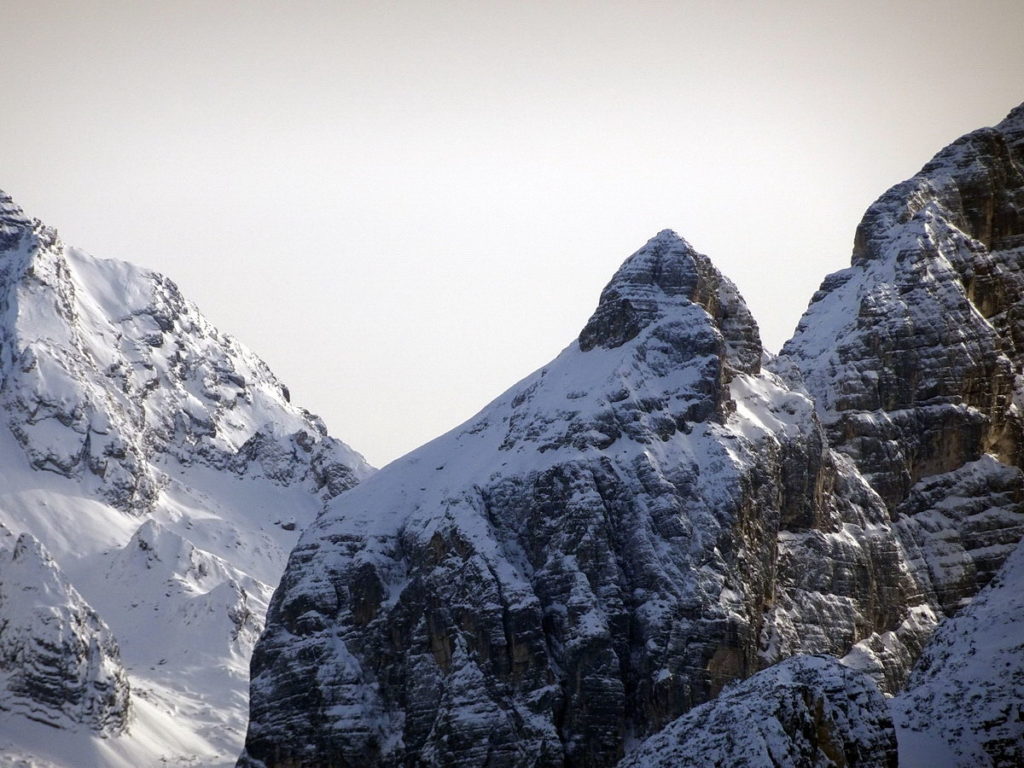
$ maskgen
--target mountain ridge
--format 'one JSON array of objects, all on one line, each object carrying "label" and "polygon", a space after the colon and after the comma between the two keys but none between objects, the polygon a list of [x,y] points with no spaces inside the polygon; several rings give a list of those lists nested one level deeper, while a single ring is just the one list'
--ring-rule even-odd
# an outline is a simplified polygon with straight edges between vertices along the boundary
[{"label": "mountain ridge", "polygon": [[[299,540],[269,611],[267,628],[254,653],[250,726],[240,767],[341,764],[471,766],[606,766],[690,708],[715,698],[727,683],[807,652],[840,656],[858,685],[899,692],[938,624],[964,606],[1000,567],[1024,532],[1019,442],[1017,309],[1024,293],[1016,278],[1018,223],[1022,221],[1019,108],[996,128],[973,132],[941,152],[915,178],[895,186],[870,207],[856,234],[851,267],[826,278],[793,337],[777,358],[762,352],[755,324],[732,285],[672,231],[662,231],[623,264],[581,334],[556,360],[520,382],[462,426],[396,462],[330,507]],[[853,765],[894,765],[892,720],[878,710],[877,750]],[[829,749],[807,753],[808,765],[831,765]]]},{"label": "mountain ridge", "polygon": [[[0,527],[21,538],[0,543],[0,558],[35,540],[62,591],[32,592],[0,604],[0,676],[5,681],[0,716],[0,763],[136,766],[169,759],[227,766],[235,760],[244,726],[248,660],[268,602],[298,528],[314,518],[325,500],[346,490],[372,471],[360,455],[328,435],[321,420],[291,403],[287,389],[255,354],[211,325],[165,276],[122,262],[97,259],[63,243],[56,231],[25,215],[8,194],[0,193],[0,520]],[[111,669],[113,713],[94,717],[75,702],[96,700],[102,680],[91,674],[73,675],[60,687],[48,684],[88,648],[109,649],[86,666]],[[56,611],[66,618],[52,652],[31,651],[18,627],[44,627],[31,617]],[[38,660],[33,685],[17,684],[27,647]]]}]

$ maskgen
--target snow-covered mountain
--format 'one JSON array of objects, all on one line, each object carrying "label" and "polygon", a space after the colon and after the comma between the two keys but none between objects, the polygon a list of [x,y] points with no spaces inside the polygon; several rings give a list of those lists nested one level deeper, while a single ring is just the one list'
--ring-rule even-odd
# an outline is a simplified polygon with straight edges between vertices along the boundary
[{"label": "snow-covered mountain", "polygon": [[124,263],[96,259],[63,244],[54,230],[28,218],[6,194],[0,196],[0,527],[0,701],[0,765],[131,766],[169,764],[227,765],[235,761],[245,727],[249,656],[272,591],[299,530],[333,497],[371,473],[363,458],[328,435],[322,421],[290,403],[288,391],[252,352],[211,326],[166,277]]},{"label": "snow-covered mountain", "polygon": [[680,236],[666,230],[629,258],[610,282],[580,336],[554,361],[518,384],[464,425],[398,461],[335,501],[300,539],[270,610],[268,627],[253,658],[252,716],[243,765],[354,763],[366,765],[612,765],[628,746],[718,693],[724,684],[798,651],[845,653],[856,641],[899,624],[904,615],[886,599],[905,605],[914,585],[894,539],[886,509],[848,460],[829,451],[809,397],[766,369],[756,326],[734,286]]},{"label": "snow-covered mountain", "polygon": [[851,267],[826,278],[779,357],[763,352],[755,323],[734,285],[678,234],[662,231],[624,262],[576,340],[548,365],[519,382],[468,422],[376,473],[300,408],[256,356],[211,327],[161,275],[81,254],[0,195],[0,415],[8,428],[0,428],[0,765],[222,765],[234,762],[246,725],[248,662],[252,656],[250,719],[239,766],[254,768],[332,765],[494,767],[716,765],[895,766],[1019,766],[1023,760],[1024,632],[1020,600],[1024,575],[1024,104],[996,126],[960,138],[870,207],[857,231]]},{"label": "snow-covered mountain", "polygon": [[939,765],[967,768],[975,766],[1024,766],[1024,582],[1024,544],[1020,544],[989,584],[960,613],[942,623],[913,668],[907,687],[890,702],[900,744],[901,765],[907,768],[926,768]]},{"label": "snow-covered mountain", "polygon": [[[983,624],[1016,604],[1000,595],[1023,586],[1010,556],[1024,533],[1021,402],[1024,331],[1024,106],[1002,123],[960,139],[870,207],[857,232],[852,267],[826,279],[780,358],[762,353],[755,324],[734,286],[675,233],[662,232],[629,258],[605,289],[592,319],[559,357],[506,392],[468,422],[389,466],[332,503],[300,538],[269,610],[267,627],[254,652],[250,725],[240,766],[266,768],[301,765],[562,766],[676,765],[681,756],[709,765],[894,765],[896,735],[927,744],[933,765],[1019,764],[1020,622],[1005,620],[994,666],[970,685]],[[977,705],[979,716],[951,729],[960,702]],[[879,692],[897,694],[895,728]],[[971,733],[958,758],[949,738]],[[943,706],[933,725],[914,714]],[[826,653],[846,665],[800,656]]]}]

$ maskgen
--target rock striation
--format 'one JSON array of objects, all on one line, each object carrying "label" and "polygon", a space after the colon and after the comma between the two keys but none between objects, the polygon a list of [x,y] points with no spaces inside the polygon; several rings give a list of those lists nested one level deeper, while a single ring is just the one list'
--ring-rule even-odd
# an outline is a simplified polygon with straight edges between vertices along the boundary
[{"label": "rock striation", "polygon": [[890,189],[869,208],[857,230],[851,267],[826,277],[778,361],[811,395],[831,446],[849,460],[885,505],[894,528],[892,539],[917,588],[902,591],[906,599],[892,600],[882,627],[857,648],[849,661],[872,671],[890,693],[900,687],[916,654],[938,620],[959,610],[993,575],[1024,534],[1024,480],[1021,451],[1020,382],[1024,356],[1024,107],[1019,107],[997,126],[969,133],[940,152],[915,177]]},{"label": "rock striation", "polygon": [[719,697],[688,712],[642,744],[620,763],[618,768],[707,768],[713,766],[745,768],[896,768],[898,757],[896,735],[885,699],[869,677],[852,670],[829,657],[795,656],[726,689]]},{"label": "rock striation", "polygon": [[20,535],[10,550],[0,551],[0,709],[57,728],[82,728],[104,735],[118,735],[127,728],[130,717],[130,686],[113,633],[70,583],[40,543],[28,534]]},{"label": "rock striation", "polygon": [[1024,241],[1024,146],[1019,133],[1024,116],[1019,108],[998,126],[968,134],[942,151],[913,178],[892,188],[869,208],[857,230],[852,266],[826,278],[782,354],[796,361],[834,446],[849,456],[892,510],[905,500],[918,480],[954,470],[988,452],[1010,466],[1018,464],[1021,427],[1014,407],[1015,379],[1021,368],[1024,327],[1019,306],[1024,291],[1021,258]]}]

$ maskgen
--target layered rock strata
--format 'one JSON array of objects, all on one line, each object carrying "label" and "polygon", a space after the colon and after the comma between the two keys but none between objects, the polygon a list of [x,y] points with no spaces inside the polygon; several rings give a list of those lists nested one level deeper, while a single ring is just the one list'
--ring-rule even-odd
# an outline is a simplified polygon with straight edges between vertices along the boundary
[{"label": "layered rock strata", "polygon": [[1024,534],[1020,401],[1024,332],[1024,105],[997,126],[969,133],[943,150],[913,178],[892,188],[870,207],[858,228],[851,267],[826,277],[777,364],[811,394],[831,445],[852,462],[886,507],[895,534],[890,543],[902,551],[917,588],[905,593],[910,600],[889,600],[889,612],[876,632],[856,649],[850,661],[872,671],[890,692],[900,687],[918,651],[937,621],[961,608],[991,577]]}]

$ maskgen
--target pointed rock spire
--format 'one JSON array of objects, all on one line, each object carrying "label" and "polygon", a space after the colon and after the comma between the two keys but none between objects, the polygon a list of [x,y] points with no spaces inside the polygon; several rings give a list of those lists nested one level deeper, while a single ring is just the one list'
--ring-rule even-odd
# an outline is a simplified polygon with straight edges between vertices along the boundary
[{"label": "pointed rock spire", "polygon": [[683,238],[667,228],[654,236],[639,250],[627,259],[602,292],[599,305],[580,334],[579,341],[581,350],[617,347],[636,337],[646,328],[671,316],[673,308],[694,303],[704,308],[723,337],[727,362],[736,370],[755,373],[759,368],[762,349],[757,325],[734,284],[722,275],[706,256],[699,253]]}]

